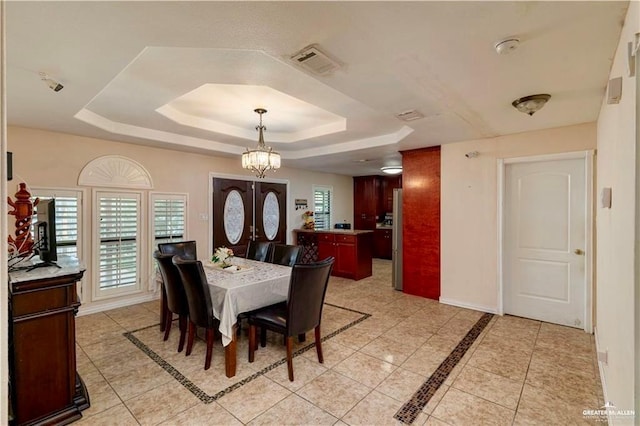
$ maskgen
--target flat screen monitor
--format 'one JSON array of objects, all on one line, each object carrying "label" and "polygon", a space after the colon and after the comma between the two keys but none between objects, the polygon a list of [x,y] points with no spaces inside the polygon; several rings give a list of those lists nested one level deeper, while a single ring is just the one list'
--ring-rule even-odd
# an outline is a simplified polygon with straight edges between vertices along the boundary
[{"label": "flat screen monitor", "polygon": [[41,260],[46,263],[54,263],[57,259],[56,227],[55,220],[55,199],[49,200],[41,200],[36,207],[37,215],[37,221],[34,227],[35,233],[35,242],[34,246]]}]

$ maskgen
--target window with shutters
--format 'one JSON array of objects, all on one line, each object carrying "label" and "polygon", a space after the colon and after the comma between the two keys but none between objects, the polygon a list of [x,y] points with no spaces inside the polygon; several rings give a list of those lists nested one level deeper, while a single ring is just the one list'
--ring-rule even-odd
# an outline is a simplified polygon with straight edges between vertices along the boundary
[{"label": "window with shutters", "polygon": [[314,186],[314,213],[315,229],[331,229],[331,209],[332,187]]},{"label": "window with shutters", "polygon": [[[81,216],[82,192],[80,191],[38,188],[31,188],[32,197],[44,200],[55,199],[55,214],[56,230],[57,252],[57,256],[70,256],[82,259],[81,243],[82,239],[81,230]],[[35,208],[32,224],[37,223],[37,217],[35,213],[37,210],[37,205]]]},{"label": "window with shutters", "polygon": [[152,251],[157,249],[158,244],[169,242],[176,242],[185,240],[186,234],[186,220],[187,198],[187,194],[174,194],[152,193],[150,202],[153,216],[151,222],[152,226],[151,235],[153,235],[152,244]]},{"label": "window with shutters", "polygon": [[97,212],[94,229],[97,234],[95,251],[96,255],[96,298],[136,291],[140,288],[139,272],[140,268],[140,245],[141,240],[140,229],[140,193],[117,193],[97,191],[94,205]]}]

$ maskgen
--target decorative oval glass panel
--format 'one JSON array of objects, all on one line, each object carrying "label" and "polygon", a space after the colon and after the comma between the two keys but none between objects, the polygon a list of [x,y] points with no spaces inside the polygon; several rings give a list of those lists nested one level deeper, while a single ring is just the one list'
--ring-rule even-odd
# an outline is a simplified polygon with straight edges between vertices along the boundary
[{"label": "decorative oval glass panel", "polygon": [[243,230],[245,218],[244,204],[243,203],[242,197],[236,189],[229,192],[226,198],[223,211],[224,225],[224,230],[228,241],[232,244],[236,244],[240,241]]},{"label": "decorative oval glass panel", "polygon": [[269,192],[265,198],[263,206],[263,229],[268,240],[274,240],[278,232],[280,216],[279,218],[279,203],[277,197],[273,192]]}]

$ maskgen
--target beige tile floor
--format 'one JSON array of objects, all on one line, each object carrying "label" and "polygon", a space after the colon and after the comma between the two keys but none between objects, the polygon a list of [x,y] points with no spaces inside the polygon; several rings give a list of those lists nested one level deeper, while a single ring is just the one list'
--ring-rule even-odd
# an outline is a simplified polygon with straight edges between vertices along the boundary
[{"label": "beige tile floor", "polygon": [[[390,287],[390,261],[374,260],[374,276],[359,282],[332,277],[326,299],[327,303],[370,314],[368,318],[324,341],[325,364],[319,364],[314,350],[309,350],[294,359],[295,383],[288,382],[285,364],[267,371],[263,370],[284,356],[284,348],[275,336],[270,336],[269,344],[256,353],[256,363],[247,363],[246,336],[241,336],[238,351],[238,376],[231,380],[224,376],[223,351],[218,340],[211,369],[204,372],[204,342],[197,340],[190,358],[177,353],[177,329],[165,343],[158,328],[158,301],[77,317],[78,369],[90,393],[91,405],[78,424],[97,425],[275,425],[294,424],[379,425],[400,424],[393,416],[430,376],[482,314],[397,292]],[[603,405],[593,337],[579,330],[511,316],[495,316],[412,424],[419,425],[449,425],[512,424],[555,425],[590,423],[582,415],[583,409],[597,409]],[[134,335],[208,395],[213,395],[246,377],[255,378],[209,403],[203,402],[122,334],[135,329]],[[323,326],[325,335],[362,316],[353,312],[328,306],[324,311]]]}]

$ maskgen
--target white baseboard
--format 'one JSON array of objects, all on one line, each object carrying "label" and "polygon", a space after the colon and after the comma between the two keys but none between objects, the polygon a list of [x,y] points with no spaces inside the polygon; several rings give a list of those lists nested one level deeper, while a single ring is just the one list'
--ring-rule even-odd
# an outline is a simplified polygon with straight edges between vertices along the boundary
[{"label": "white baseboard", "polygon": [[497,309],[489,307],[477,305],[459,301],[452,299],[440,297],[438,302],[445,304],[464,308],[483,312],[497,314]]},{"label": "white baseboard", "polygon": [[[603,363],[598,359],[597,364],[598,362],[598,368],[600,376],[604,400],[605,404],[609,401],[607,393],[606,381],[604,371]],[[598,352],[600,352],[600,347],[597,329],[597,327],[593,326],[596,349],[596,357]],[[608,424],[614,424],[611,418],[608,415]]]},{"label": "white baseboard", "polygon": [[159,299],[159,295],[154,293],[148,293],[143,295],[112,301],[97,302],[81,305],[78,312],[78,316],[87,315],[113,309],[124,307]]}]

